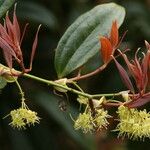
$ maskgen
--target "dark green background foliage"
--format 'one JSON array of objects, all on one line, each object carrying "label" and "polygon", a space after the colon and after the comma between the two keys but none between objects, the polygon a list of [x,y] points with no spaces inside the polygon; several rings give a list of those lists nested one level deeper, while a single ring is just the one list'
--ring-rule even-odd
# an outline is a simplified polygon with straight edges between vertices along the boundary
[{"label": "dark green background foliage", "polygon": [[[20,105],[18,91],[15,84],[9,84],[1,91],[0,98],[0,150],[65,150],[69,149],[74,150],[118,150],[132,150],[149,149],[150,143],[148,139],[143,142],[117,139],[117,134],[112,132],[102,132],[96,135],[84,135],[80,132],[73,131],[73,122],[70,118],[69,113],[75,118],[79,112],[79,106],[76,101],[76,95],[68,93],[68,101],[64,94],[64,98],[57,96],[53,94],[53,89],[42,84],[27,79],[21,78],[19,81],[23,88],[27,99],[28,106],[33,110],[37,111],[40,117],[42,118],[40,124],[23,131],[14,130],[8,125],[10,120],[8,119],[1,119],[13,109],[18,108]],[[55,49],[59,40],[67,28],[77,17],[99,4],[109,2],[113,2],[108,0],[18,0],[17,9],[17,14],[21,23],[22,28],[24,23],[29,22],[30,26],[26,35],[26,40],[23,41],[23,48],[25,56],[26,66],[28,66],[29,56],[34,35],[39,24],[43,24],[39,36],[39,42],[33,67],[32,74],[45,78],[53,80],[58,79],[54,67],[54,57]],[[124,31],[129,30],[121,46],[123,48],[129,47],[132,49],[131,56],[138,47],[144,47],[144,40],[150,41],[150,4],[149,0],[142,0],[137,1],[133,0],[112,0],[115,2],[125,7],[127,14],[124,23],[120,29],[120,36]],[[100,93],[115,92],[126,89],[121,82],[120,78],[113,62],[104,72],[86,80],[80,82],[81,87],[87,92],[92,93]],[[94,61],[89,62],[84,69],[84,73],[94,69],[99,63],[99,58],[95,58]],[[116,124],[112,122],[109,130],[114,129]],[[67,111],[61,111],[61,107],[66,106]],[[2,56],[0,61],[3,61]],[[113,113],[113,110],[109,111]]]}]

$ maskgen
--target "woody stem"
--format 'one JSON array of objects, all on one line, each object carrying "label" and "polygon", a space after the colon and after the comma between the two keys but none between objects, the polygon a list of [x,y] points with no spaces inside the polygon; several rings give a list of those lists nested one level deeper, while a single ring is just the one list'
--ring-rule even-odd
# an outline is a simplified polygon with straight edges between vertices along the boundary
[{"label": "woody stem", "polygon": [[73,78],[68,79],[67,83],[68,82],[69,83],[73,81],[79,81],[79,80],[87,78],[92,76],[95,75],[100,72],[106,68],[107,64],[105,64],[101,66],[97,69],[92,72],[89,73],[84,75],[78,76],[77,76]]}]

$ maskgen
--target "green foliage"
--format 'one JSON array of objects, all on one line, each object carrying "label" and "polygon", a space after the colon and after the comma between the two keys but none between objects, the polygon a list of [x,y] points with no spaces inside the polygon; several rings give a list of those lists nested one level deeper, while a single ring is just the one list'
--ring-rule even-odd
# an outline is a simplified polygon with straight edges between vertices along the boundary
[{"label": "green foliage", "polygon": [[18,15],[20,18],[32,21],[32,22],[36,22],[36,23],[44,25],[49,28],[51,29],[55,29],[58,25],[56,17],[54,16],[52,12],[45,7],[37,3],[38,2],[23,1],[18,7],[19,12]]},{"label": "green foliage", "polygon": [[0,76],[0,89],[3,89],[7,84],[7,82],[4,78]]},{"label": "green foliage", "polygon": [[0,3],[0,19],[12,5],[15,1],[16,0],[1,0]]},{"label": "green foliage", "polygon": [[83,65],[97,53],[100,48],[99,42],[98,42],[100,34],[101,36],[109,33],[112,22],[112,21],[117,20],[119,26],[121,25],[124,19],[125,13],[125,12],[124,8],[114,3],[109,3],[111,4],[105,4],[97,6],[90,11],[84,14],[77,19],[68,29],[63,36],[59,42],[56,50],[55,59],[55,66],[57,73],[58,77],[61,78],[67,75],[76,69],[82,66]]}]

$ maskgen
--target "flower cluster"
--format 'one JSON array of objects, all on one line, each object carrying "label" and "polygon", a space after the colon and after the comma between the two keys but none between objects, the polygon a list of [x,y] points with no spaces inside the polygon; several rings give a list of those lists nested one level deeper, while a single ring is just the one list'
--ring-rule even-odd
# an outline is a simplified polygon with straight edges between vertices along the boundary
[{"label": "flower cluster", "polygon": [[107,118],[111,117],[107,114],[109,113],[103,109],[98,109],[97,111],[96,109],[96,114],[94,117],[90,111],[82,113],[81,112],[75,122],[74,126],[75,130],[77,130],[81,129],[83,132],[84,133],[92,132],[96,129],[97,130],[101,130],[103,128],[107,128],[108,123],[109,124],[107,120]]},{"label": "flower cluster", "polygon": [[108,115],[108,111],[107,111],[103,109],[99,109],[98,111],[97,109],[97,113],[94,119],[94,122],[96,122],[95,126],[97,126],[99,131],[100,129],[104,128],[102,127],[107,128],[107,126],[109,123],[107,120],[107,118],[110,118],[112,116]]},{"label": "flower cluster", "polygon": [[129,108],[122,105],[118,109],[119,121],[120,121],[115,131],[119,131],[119,137],[121,136],[125,137],[126,136],[131,139],[144,139],[146,137],[150,137],[150,112],[149,114],[146,110],[140,111],[142,110],[138,111],[138,110],[134,108],[130,109]]},{"label": "flower cluster", "polygon": [[103,62],[106,64],[110,62],[112,58],[111,55],[113,55],[119,44],[119,36],[117,23],[116,19],[112,24],[111,30],[110,32],[110,36],[108,37],[103,37],[105,36],[100,37],[99,42],[100,40],[101,48],[100,50]]},{"label": "flower cluster", "polygon": [[119,71],[121,77],[123,81],[126,86],[130,91],[131,93],[130,95],[131,101],[125,105],[131,108],[134,108],[139,107],[149,102],[150,98],[150,92],[147,91],[148,81],[149,68],[150,54],[150,46],[148,42],[146,41],[145,40],[146,49],[147,47],[147,52],[145,53],[141,53],[143,54],[143,58],[138,57],[139,48],[135,53],[135,57],[134,59],[130,61],[127,56],[120,51],[119,51],[121,55],[125,61],[129,70],[129,71],[131,75],[135,81],[136,90],[134,87],[132,82],[131,81],[130,76],[127,72],[118,62],[114,57],[114,60]]},{"label": "flower cluster", "polygon": [[82,113],[83,114],[80,113],[76,121],[75,122],[74,126],[75,130],[77,130],[81,129],[83,132],[84,133],[92,132],[93,130],[92,120],[91,113],[84,113],[86,112]]},{"label": "flower cluster", "polygon": [[77,100],[80,104],[84,104],[87,105],[88,103],[88,98],[83,96],[78,96]]},{"label": "flower cluster", "polygon": [[26,108],[20,108],[18,109],[12,110],[10,113],[11,118],[12,122],[10,124],[13,128],[24,129],[26,129],[26,125],[31,126],[29,125],[34,125],[35,123],[39,123],[39,116],[38,118],[37,113]]}]

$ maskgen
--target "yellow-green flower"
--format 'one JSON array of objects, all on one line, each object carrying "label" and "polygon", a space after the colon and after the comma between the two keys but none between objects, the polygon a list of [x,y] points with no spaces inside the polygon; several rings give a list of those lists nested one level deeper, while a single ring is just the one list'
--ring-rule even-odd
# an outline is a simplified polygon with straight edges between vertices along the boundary
[{"label": "yellow-green flower", "polygon": [[117,114],[118,112],[120,122],[119,123],[115,131],[119,131],[119,135],[117,136],[127,136],[128,138],[135,139],[144,139],[145,137],[149,137],[150,139],[150,112],[149,114],[146,110],[140,111],[142,110],[138,111],[138,110],[134,108],[130,109],[124,106],[119,106]]},{"label": "yellow-green flower", "polygon": [[77,100],[80,104],[84,104],[87,105],[88,103],[89,102],[87,97],[81,96],[79,95],[77,99]]},{"label": "yellow-green flower", "polygon": [[90,132],[90,133],[95,130],[99,130],[103,128],[107,128],[108,123],[109,124],[107,120],[107,118],[111,117],[107,114],[109,113],[103,109],[99,109],[97,110],[96,111],[95,117],[94,115],[93,117],[90,111],[86,112],[88,113],[85,112],[81,114],[81,112],[79,115],[76,121],[75,122],[74,126],[75,130],[77,130],[81,129],[83,132],[84,133]]},{"label": "yellow-green flower", "polygon": [[104,128],[107,128],[108,123],[109,124],[107,120],[107,118],[110,118],[110,115],[108,115],[108,112],[103,109],[99,109],[98,108],[97,113],[94,120],[95,121],[99,131],[100,129]]},{"label": "yellow-green flower", "polygon": [[22,118],[21,113],[20,115],[20,111],[17,110],[19,109],[15,110],[14,110],[10,112],[11,117],[12,121],[10,124],[11,126],[15,128],[15,127],[19,129],[23,129],[21,128],[25,129],[25,126],[26,124]]},{"label": "yellow-green flower", "polygon": [[24,129],[26,128],[26,125],[31,126],[29,125],[34,125],[35,123],[39,123],[39,116],[38,118],[37,113],[26,108],[18,108],[20,109],[12,110],[10,113],[11,118],[12,122],[10,124],[13,128]]},{"label": "yellow-green flower", "polygon": [[74,126],[75,130],[77,130],[81,129],[83,132],[84,133],[90,132],[93,131],[93,127],[91,113],[84,113],[86,112],[82,113],[83,114],[80,113],[76,121],[75,122]]}]

